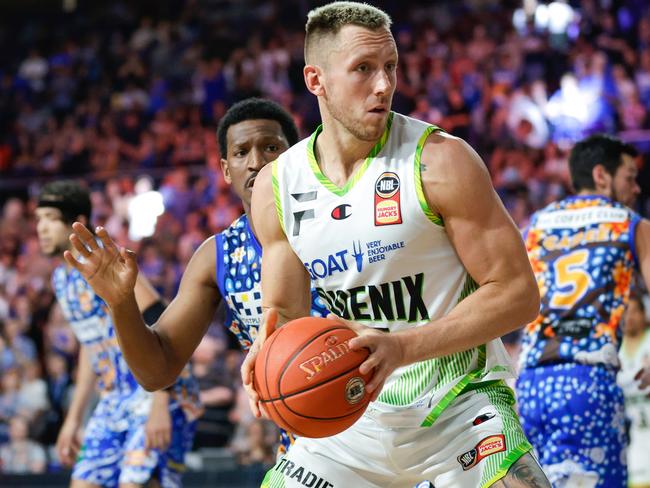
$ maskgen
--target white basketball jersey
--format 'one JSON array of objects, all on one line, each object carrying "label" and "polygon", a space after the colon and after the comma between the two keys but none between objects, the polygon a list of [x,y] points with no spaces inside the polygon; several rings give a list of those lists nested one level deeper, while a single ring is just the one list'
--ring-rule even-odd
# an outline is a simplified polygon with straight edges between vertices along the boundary
[{"label": "white basketball jersey", "polygon": [[[337,187],[321,172],[315,157],[314,144],[322,128],[284,153],[273,164],[273,184],[277,211],[288,241],[307,269],[317,292],[332,312],[344,318],[393,332],[422,325],[446,315],[461,300],[478,287],[465,270],[448,238],[442,220],[429,209],[422,190],[420,158],[425,139],[438,128],[399,114],[391,113],[384,133],[365,161],[343,188]],[[445,408],[469,383],[511,377],[513,373],[501,341],[496,340],[477,348],[399,368],[388,379],[377,401],[369,407],[369,412],[386,425],[400,426],[431,425]]]}]

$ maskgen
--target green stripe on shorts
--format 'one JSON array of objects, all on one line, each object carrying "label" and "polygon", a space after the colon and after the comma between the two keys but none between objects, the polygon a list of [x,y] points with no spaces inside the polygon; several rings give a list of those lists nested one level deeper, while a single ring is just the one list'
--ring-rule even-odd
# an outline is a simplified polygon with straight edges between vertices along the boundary
[{"label": "green stripe on shorts", "polygon": [[514,409],[515,400],[513,391],[502,381],[474,390],[478,393],[484,393],[496,409],[503,422],[503,433],[505,438],[506,450],[489,456],[482,460],[483,468],[481,483],[481,488],[487,488],[505,476],[514,463],[533,448],[528,441],[523,431],[517,414]]},{"label": "green stripe on shorts", "polygon": [[276,470],[278,465],[276,463],[266,474],[259,488],[285,488],[284,476],[282,470]]}]

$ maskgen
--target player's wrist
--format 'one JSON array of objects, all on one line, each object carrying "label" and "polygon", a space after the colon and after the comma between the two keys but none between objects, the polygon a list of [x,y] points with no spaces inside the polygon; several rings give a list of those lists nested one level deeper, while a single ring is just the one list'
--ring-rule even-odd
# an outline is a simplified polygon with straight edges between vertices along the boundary
[{"label": "player's wrist", "polygon": [[411,353],[414,351],[412,340],[410,337],[409,330],[404,330],[392,334],[396,342],[397,348],[398,367],[405,366],[418,361],[413,357]]},{"label": "player's wrist", "polygon": [[131,308],[135,307],[139,311],[136,300],[134,291],[130,290],[129,292],[122,294],[116,295],[112,297],[108,297],[104,300],[110,309],[116,312],[126,311]]}]

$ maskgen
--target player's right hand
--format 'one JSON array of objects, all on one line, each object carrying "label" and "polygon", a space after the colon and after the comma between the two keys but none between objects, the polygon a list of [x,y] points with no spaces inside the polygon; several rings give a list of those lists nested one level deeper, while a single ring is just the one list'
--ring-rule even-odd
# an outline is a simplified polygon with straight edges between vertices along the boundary
[{"label": "player's right hand", "polygon": [[101,239],[103,246],[99,245],[94,235],[82,223],[76,222],[72,224],[73,232],[70,236],[71,245],[83,259],[79,261],[70,250],[64,251],[64,258],[69,264],[79,271],[97,294],[110,306],[120,303],[132,294],[135,286],[138,270],[135,253],[124,248],[119,249],[103,227],[97,227],[95,235]]},{"label": "player's right hand", "polygon": [[57,439],[55,448],[60,461],[64,466],[71,467],[74,463],[81,446],[79,431],[79,426],[73,422],[64,422]]},{"label": "player's right hand", "polygon": [[261,417],[263,412],[260,408],[259,399],[259,394],[255,391],[253,381],[255,360],[265,340],[275,331],[278,319],[278,311],[270,307],[265,315],[263,324],[260,327],[256,338],[249,350],[245,358],[241,368],[242,381],[245,390],[248,395],[251,409],[256,418]]},{"label": "player's right hand", "polygon": [[[642,369],[637,372],[634,379],[640,382],[638,386],[640,390],[644,390],[650,386],[650,366]],[[650,398],[650,391],[645,392],[647,397]]]}]

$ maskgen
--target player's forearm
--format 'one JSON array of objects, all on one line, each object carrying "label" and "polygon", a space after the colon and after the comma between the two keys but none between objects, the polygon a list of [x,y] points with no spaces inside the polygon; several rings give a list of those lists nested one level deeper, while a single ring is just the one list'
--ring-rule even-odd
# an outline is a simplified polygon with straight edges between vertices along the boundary
[{"label": "player's forearm", "polygon": [[447,315],[424,326],[399,332],[405,355],[405,364],[443,356],[470,349],[517,329],[534,319],[539,311],[539,293],[535,282],[528,276],[523,276],[506,283],[491,282],[484,285],[462,301]]},{"label": "player's forearm", "polygon": [[121,350],[131,370],[140,384],[148,391],[155,391],[165,388],[174,381],[182,366],[175,372],[174,366],[176,362],[170,350],[166,347],[164,342],[154,329],[147,326],[144,321],[134,295],[119,303],[111,305],[110,309]]},{"label": "player's forearm", "polygon": [[79,356],[74,392],[68,412],[66,416],[66,421],[73,421],[80,424],[83,417],[91,397],[96,384],[97,378],[92,368],[88,354],[84,346],[82,346]]}]

